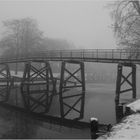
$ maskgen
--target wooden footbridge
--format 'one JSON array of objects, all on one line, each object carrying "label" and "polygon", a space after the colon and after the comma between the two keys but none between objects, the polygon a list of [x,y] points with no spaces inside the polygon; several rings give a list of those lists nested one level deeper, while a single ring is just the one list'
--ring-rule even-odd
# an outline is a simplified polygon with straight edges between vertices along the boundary
[{"label": "wooden footbridge", "polygon": [[[106,50],[92,49],[90,50],[50,50],[42,52],[36,52],[28,54],[25,56],[18,54],[18,57],[10,56],[5,58],[3,57],[0,58],[0,102],[8,104],[12,86],[15,81],[20,81],[20,85],[21,99],[24,105],[17,106],[25,109],[30,112],[41,114],[47,114],[51,108],[52,102],[54,96],[59,96],[60,116],[61,121],[68,119],[76,121],[82,119],[84,114],[85,94],[86,89],[85,84],[85,77],[84,62],[91,62],[91,66],[93,62],[104,63],[118,63],[118,69],[116,87],[116,94],[115,101],[119,104],[120,95],[123,93],[132,92],[132,98],[136,98],[136,64],[140,64],[140,50],[122,49],[110,49]],[[24,63],[25,65],[23,72],[23,78],[15,78],[11,75],[10,70],[9,63]],[[49,62],[53,62],[54,61],[61,61],[61,67],[60,78],[54,77],[51,66]],[[123,71],[123,68],[129,68],[129,72],[126,76]],[[125,85],[123,90],[122,88],[125,83],[131,87],[127,89]]]}]

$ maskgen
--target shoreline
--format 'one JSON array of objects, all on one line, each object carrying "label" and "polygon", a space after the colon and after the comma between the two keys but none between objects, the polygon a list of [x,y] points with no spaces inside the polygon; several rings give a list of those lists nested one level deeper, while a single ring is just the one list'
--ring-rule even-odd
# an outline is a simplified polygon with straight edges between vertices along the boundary
[{"label": "shoreline", "polygon": [[129,112],[129,114],[122,119],[120,123],[115,124],[111,129],[109,133],[108,131],[106,134],[99,137],[97,138],[100,139],[140,139],[140,132],[139,134],[140,128],[140,99],[137,100],[125,106],[130,109]]}]

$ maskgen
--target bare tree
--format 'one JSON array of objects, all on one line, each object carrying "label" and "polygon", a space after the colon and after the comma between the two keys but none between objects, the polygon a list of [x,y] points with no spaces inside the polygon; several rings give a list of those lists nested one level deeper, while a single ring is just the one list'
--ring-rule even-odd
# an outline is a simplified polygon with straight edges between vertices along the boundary
[{"label": "bare tree", "polygon": [[40,46],[43,36],[42,32],[39,29],[36,20],[29,18],[25,18],[21,19],[7,20],[3,22],[5,29],[5,31],[3,37],[1,41],[1,46],[5,48],[4,49],[8,50],[8,52],[15,56],[16,54],[17,58],[19,54],[26,54],[27,56],[28,52],[30,52],[38,49]]},{"label": "bare tree", "polygon": [[[114,22],[113,24],[113,28],[118,45],[123,46],[123,48],[131,49],[131,51],[135,51],[140,48],[140,1],[138,0],[119,0],[117,1],[116,1],[110,6],[114,8],[113,9],[111,13],[111,16]],[[136,56],[134,57],[138,57],[139,56],[137,52],[137,54],[131,53],[132,54]]]}]

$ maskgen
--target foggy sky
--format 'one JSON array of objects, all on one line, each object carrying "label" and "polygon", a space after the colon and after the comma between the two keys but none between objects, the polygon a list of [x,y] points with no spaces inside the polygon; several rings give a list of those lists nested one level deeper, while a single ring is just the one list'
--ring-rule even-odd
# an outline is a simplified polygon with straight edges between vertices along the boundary
[{"label": "foggy sky", "polygon": [[108,48],[108,49],[116,47],[115,42],[115,38],[114,40],[112,29],[110,28],[112,21],[109,14],[110,11],[106,8],[105,7],[108,2],[109,1],[103,0],[49,0],[32,0],[28,1],[26,0],[22,1],[22,0],[18,1],[10,0],[0,0],[0,34],[1,34],[3,30],[2,21],[9,19],[14,19],[19,18],[30,17],[36,19],[39,25],[39,28],[43,31],[45,36],[51,38],[56,38],[65,39],[69,41],[74,43],[77,47],[84,48],[93,48],[93,49],[97,48],[101,49]]}]

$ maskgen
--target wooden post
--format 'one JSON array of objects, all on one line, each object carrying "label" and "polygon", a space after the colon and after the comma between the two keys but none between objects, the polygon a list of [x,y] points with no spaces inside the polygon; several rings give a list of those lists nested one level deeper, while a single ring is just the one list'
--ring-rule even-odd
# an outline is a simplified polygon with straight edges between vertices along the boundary
[{"label": "wooden post", "polygon": [[123,117],[124,116],[123,109],[123,105],[118,105],[117,103],[116,108],[116,121],[119,122],[120,122],[120,121]]},{"label": "wooden post", "polygon": [[133,93],[132,98],[135,99],[136,97],[136,67],[135,63],[132,67],[132,83]]},{"label": "wooden post", "polygon": [[9,67],[7,64],[1,64],[0,71],[0,102],[4,102],[8,101],[10,95],[11,85],[11,77]]},{"label": "wooden post", "polygon": [[63,61],[61,65],[61,76],[60,80],[59,93],[59,97],[60,107],[60,111],[61,117],[63,120],[64,116],[64,112],[63,103],[62,93],[63,95],[63,90],[64,78],[64,74],[65,62]]},{"label": "wooden post", "polygon": [[81,74],[82,88],[82,94],[81,103],[81,107],[80,118],[83,118],[84,117],[84,113],[85,99],[85,93],[86,89],[85,84],[85,74],[84,67],[84,63],[79,64],[81,65]]},{"label": "wooden post", "polygon": [[31,62],[28,62],[27,67],[27,83],[29,83],[25,86],[27,86],[27,103],[28,107],[27,110],[30,111],[30,102],[31,104],[30,97],[30,84],[29,86],[30,80],[30,74],[31,70],[30,72],[31,64]]},{"label": "wooden post", "polygon": [[120,93],[121,84],[120,86],[121,81],[122,67],[122,65],[120,64],[118,64],[117,78],[116,85],[116,93],[115,102],[118,103],[119,103]]},{"label": "wooden post", "polygon": [[90,125],[91,135],[91,139],[96,139],[98,136],[97,132],[98,134],[98,119],[96,118],[91,118],[90,121]]},{"label": "wooden post", "polygon": [[125,114],[126,116],[131,114],[131,110],[130,107],[126,106],[125,109]]}]

